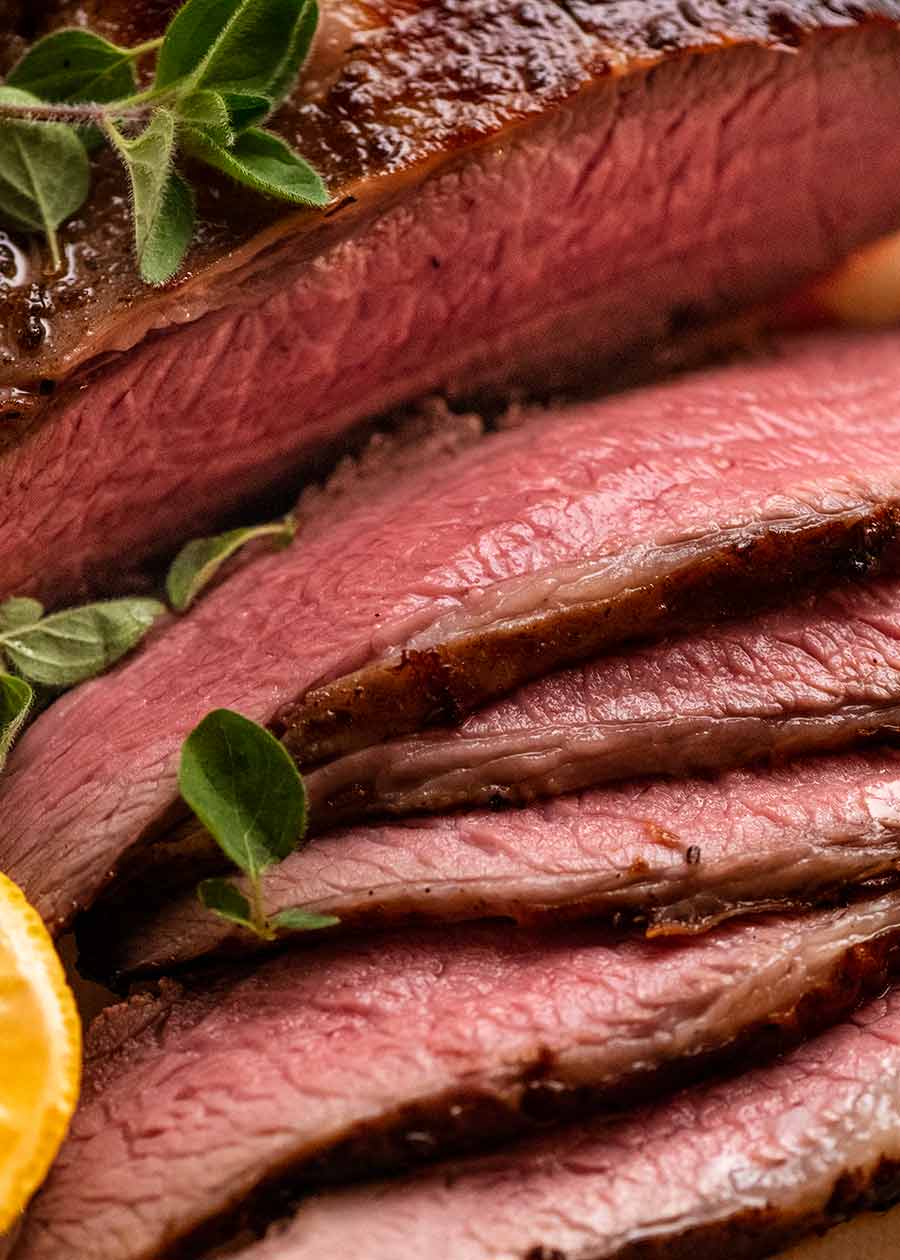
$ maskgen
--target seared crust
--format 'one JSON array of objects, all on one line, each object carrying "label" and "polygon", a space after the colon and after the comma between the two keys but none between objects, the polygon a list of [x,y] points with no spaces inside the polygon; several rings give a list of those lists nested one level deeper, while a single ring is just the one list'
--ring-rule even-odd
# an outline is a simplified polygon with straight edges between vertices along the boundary
[{"label": "seared crust", "polygon": [[[900,0],[790,0],[660,0],[652,5],[641,0],[449,0],[336,0],[327,6],[315,52],[295,99],[278,114],[277,129],[319,165],[332,193],[334,212],[354,196],[371,206],[391,196],[400,178],[556,107],[591,85],[648,69],[664,59],[747,44],[775,50],[797,45],[817,31],[900,20]],[[91,201],[63,232],[73,262],[67,276],[50,281],[35,272],[35,261],[10,241],[7,270],[17,272],[0,305],[0,390],[6,389],[6,414],[40,411],[53,384],[101,349],[120,349],[149,328],[165,324],[221,270],[228,271],[285,236],[316,237],[298,256],[317,247],[324,218],[317,212],[285,212],[284,207],[222,184],[207,187],[201,201],[201,232],[181,279],[164,294],[142,287],[134,272],[123,178],[111,154],[100,159]],[[75,5],[67,1],[43,6],[44,26],[84,21],[127,44],[163,28],[174,0],[132,6],[124,0],[101,0]],[[341,211],[348,230],[359,210]],[[7,54],[20,46],[16,36],[7,36]],[[175,318],[194,318],[193,307],[180,310]],[[129,320],[138,334],[122,331]]]},{"label": "seared crust", "polygon": [[[552,1055],[545,1052],[531,1064],[523,1064],[505,1094],[460,1091],[442,1098],[439,1110],[413,1106],[388,1116],[376,1127],[367,1124],[349,1132],[345,1140],[316,1159],[273,1175],[225,1216],[205,1223],[164,1254],[163,1260],[198,1260],[235,1237],[262,1236],[273,1221],[291,1215],[302,1197],[315,1187],[362,1178],[368,1180],[380,1172],[408,1171],[433,1161],[436,1156],[459,1155],[540,1131],[549,1124],[582,1119],[590,1113],[614,1113],[703,1078],[714,1070],[737,1070],[749,1063],[756,1065],[839,1022],[896,974],[900,941],[896,932],[849,948],[827,979],[788,1010],[774,1011],[764,1023],[748,1028],[728,1046],[675,1062],[653,1072],[643,1071],[589,1088],[572,1084],[559,1074]],[[774,1213],[715,1226],[740,1258],[767,1256],[775,1246],[876,1203],[868,1184],[858,1186],[851,1177],[840,1196],[837,1188],[827,1211],[814,1221],[791,1222]],[[615,1260],[693,1260],[697,1254],[719,1255],[711,1246],[708,1252],[697,1253],[697,1233],[683,1239],[688,1250],[681,1250],[682,1239],[636,1244]],[[900,1191],[900,1176],[884,1189],[896,1198]],[[539,1259],[557,1260],[559,1253],[550,1252]],[[721,1235],[710,1233],[710,1245]],[[537,1252],[522,1260],[538,1260]]]},{"label": "seared crust", "polygon": [[[308,693],[277,715],[271,726],[303,767],[430,726],[457,723],[467,713],[531,680],[567,665],[591,659],[615,645],[693,627],[783,600],[786,578],[794,592],[880,572],[896,565],[900,507],[890,503],[870,514],[854,514],[797,528],[773,529],[730,545],[703,560],[688,563],[647,588],[628,589],[603,600],[558,612],[542,613],[448,641],[426,650],[404,652],[400,660],[378,662]],[[357,816],[366,803],[354,797],[352,801],[327,801],[324,808],[338,818]]]}]

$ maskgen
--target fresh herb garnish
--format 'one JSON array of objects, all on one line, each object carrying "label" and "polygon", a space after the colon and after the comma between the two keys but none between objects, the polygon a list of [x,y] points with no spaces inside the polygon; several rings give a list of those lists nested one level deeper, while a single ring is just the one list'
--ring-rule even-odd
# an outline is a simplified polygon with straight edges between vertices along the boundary
[{"label": "fresh herb garnish", "polygon": [[0,653],[19,675],[33,683],[56,688],[69,687],[102,673],[141,641],[158,616],[167,610],[159,601],[146,598],[125,598],[82,606],[45,615],[38,601],[15,599],[0,606]]},{"label": "fresh herb garnish", "polygon": [[[85,202],[89,188],[88,149],[105,137],[125,164],[132,192],[136,255],[141,277],[149,284],[163,284],[178,272],[194,234],[194,192],[174,164],[181,153],[220,171],[248,189],[298,205],[322,208],[329,198],[319,174],[280,137],[260,127],[291,91],[309,51],[319,18],[316,0],[186,0],[161,38],[129,48],[120,47],[83,28],[59,30],[36,42],[10,72],[0,92],[0,214],[17,227],[45,233],[54,269],[61,266],[57,228]],[[136,63],[156,55],[153,84],[139,91]]]},{"label": "fresh herb garnish", "polygon": [[279,521],[261,525],[238,528],[214,536],[196,539],[186,544],[177,555],[168,572],[166,583],[166,592],[172,608],[178,612],[186,611],[202,591],[215,577],[227,560],[248,543],[269,537],[276,546],[288,546],[296,532],[296,523],[290,515]]},{"label": "fresh herb garnish", "polygon": [[299,907],[267,916],[262,897],[262,874],[300,848],[306,834],[306,788],[286,748],[262,727],[230,709],[213,709],[184,741],[178,779],[182,796],[229,859],[246,875],[250,894],[247,898],[229,879],[204,879],[196,891],[201,904],[218,916],[251,931],[264,940],[274,940],[277,930],[306,931],[334,925],[339,921],[330,915],[315,915]]},{"label": "fresh herb garnish", "polygon": [[140,642],[159,615],[167,611],[159,601],[145,598],[127,598],[97,603],[45,615],[42,603],[30,597],[13,597],[0,604],[0,665],[16,670],[15,674],[0,672],[0,769],[37,700],[39,707],[60,690],[102,673]]},{"label": "fresh herb garnish", "polygon": [[248,877],[249,897],[234,883],[224,878],[205,879],[198,887],[198,898],[207,909],[269,941],[275,939],[278,930],[299,931],[329,927],[339,920],[292,907],[269,917],[263,904],[262,879],[264,872],[290,855],[301,845],[307,830],[306,792],[303,780],[285,747],[260,725],[230,710],[218,709],[207,715],[186,739],[182,748],[179,775],[181,795],[227,856]]},{"label": "fresh herb garnish", "polygon": [[[0,122],[0,213],[17,228],[45,233],[54,269],[59,269],[61,262],[57,233],[59,226],[83,204],[89,190],[89,160],[83,144],[73,129],[60,123],[41,123],[8,117]],[[39,105],[39,98],[9,86],[0,88],[0,110],[13,111]]]},{"label": "fresh herb garnish", "polygon": [[0,674],[0,771],[4,766],[10,749],[25,723],[32,706],[34,698],[33,689],[25,680],[9,674]]}]

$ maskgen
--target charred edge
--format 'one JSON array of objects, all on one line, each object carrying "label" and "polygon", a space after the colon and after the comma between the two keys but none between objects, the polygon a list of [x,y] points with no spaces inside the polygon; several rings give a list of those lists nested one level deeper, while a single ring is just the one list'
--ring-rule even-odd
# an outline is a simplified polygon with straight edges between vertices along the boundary
[{"label": "charred edge", "polygon": [[[848,949],[824,981],[792,1007],[748,1028],[727,1045],[699,1051],[678,1062],[588,1086],[566,1080],[552,1052],[543,1048],[512,1082],[503,1082],[495,1093],[459,1091],[396,1111],[374,1132],[371,1125],[355,1127],[331,1149],[273,1173],[228,1212],[197,1227],[161,1255],[161,1260],[202,1260],[237,1238],[261,1238],[272,1223],[292,1216],[306,1195],[320,1188],[385,1175],[402,1175],[435,1161],[496,1147],[549,1126],[581,1120],[586,1114],[616,1113],[705,1078],[712,1072],[736,1072],[782,1052],[840,1020],[877,991],[900,969],[900,929]],[[643,1251],[623,1251],[621,1260],[680,1255],[670,1251]],[[765,1254],[752,1250],[735,1254],[750,1257]]]},{"label": "charred edge", "polygon": [[673,1236],[640,1240],[625,1247],[607,1260],[697,1260],[698,1256],[728,1256],[730,1260],[760,1260],[812,1233],[822,1233],[863,1211],[885,1211],[900,1200],[900,1163],[883,1157],[873,1168],[856,1170],[842,1174],[835,1182],[830,1198],[821,1208],[803,1214],[771,1207],[738,1213],[727,1221],[707,1224]]},{"label": "charred edge", "polygon": [[[499,902],[486,897],[474,898],[457,910],[438,904],[437,916],[432,908],[386,906],[364,899],[350,911],[341,910],[339,926],[315,933],[316,941],[374,931],[434,927],[436,922],[506,922],[537,931],[554,931],[563,926],[587,921],[620,935],[643,934],[650,939],[702,935],[735,918],[775,913],[783,914],[842,907],[874,898],[897,888],[900,881],[898,862],[876,870],[869,865],[858,874],[842,873],[839,882],[826,882],[775,898],[726,897],[711,891],[694,899],[682,898],[671,905],[587,896],[563,902],[531,902],[513,898]],[[239,961],[284,947],[285,941],[266,942],[234,931],[208,951],[137,964],[128,957],[128,941],[134,932],[152,925],[156,912],[166,904],[166,894],[149,899],[140,884],[126,896],[108,897],[75,921],[80,975],[121,993],[133,982],[204,969],[216,969],[224,961]],[[293,942],[287,947],[298,948],[312,942]]]},{"label": "charred edge", "polygon": [[[776,718],[761,718],[761,727],[766,730],[770,744],[752,745],[726,756],[718,749],[704,749],[699,756],[684,758],[674,766],[664,762],[651,765],[632,764],[629,768],[598,776],[586,762],[579,776],[570,780],[564,792],[570,793],[598,787],[622,778],[681,776],[703,777],[754,764],[775,768],[793,763],[800,756],[819,755],[896,740],[897,704],[871,707],[854,725],[841,723],[841,709],[834,710],[835,721],[829,726],[820,726],[805,737],[782,748],[778,742],[783,724]],[[528,807],[544,797],[560,795],[560,788],[546,787],[541,777],[532,782],[527,776],[518,782],[504,785],[484,784],[461,791],[417,792],[411,783],[409,796],[400,807],[387,805],[380,796],[376,777],[350,779],[320,796],[314,791],[311,798],[311,825],[317,833],[372,819],[386,819],[474,808],[488,808],[496,813]],[[691,844],[682,856],[688,867],[702,863],[702,850]]]},{"label": "charred edge", "polygon": [[480,706],[554,670],[582,662],[611,649],[775,606],[819,587],[875,575],[895,565],[900,557],[900,506],[892,502],[869,514],[793,530],[773,528],[762,536],[732,545],[714,556],[686,565],[656,583],[606,600],[456,639],[422,652],[406,651],[398,662],[377,663],[317,689],[281,709],[271,726],[301,765],[307,768],[330,758],[429,727],[454,723]]}]

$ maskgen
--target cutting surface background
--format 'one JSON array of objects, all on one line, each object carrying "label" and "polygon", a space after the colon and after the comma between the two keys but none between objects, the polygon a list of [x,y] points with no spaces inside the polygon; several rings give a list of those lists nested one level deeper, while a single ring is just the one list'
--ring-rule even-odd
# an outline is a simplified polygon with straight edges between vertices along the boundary
[{"label": "cutting surface background", "polygon": [[868,1215],[830,1232],[823,1238],[805,1243],[783,1254],[778,1260],[897,1260],[900,1255],[900,1207],[884,1215]]}]

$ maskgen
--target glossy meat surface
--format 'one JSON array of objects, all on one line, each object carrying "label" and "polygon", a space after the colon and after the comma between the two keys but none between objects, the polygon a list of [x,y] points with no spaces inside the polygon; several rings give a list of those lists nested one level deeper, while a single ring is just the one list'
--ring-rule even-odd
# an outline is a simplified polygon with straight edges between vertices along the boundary
[{"label": "glossy meat surface", "polygon": [[[586,377],[603,382],[632,354],[644,361],[674,337],[784,292],[837,264],[847,251],[900,225],[900,171],[892,150],[900,124],[900,5],[883,0],[871,11],[840,4],[663,4],[650,16],[644,3],[562,6],[550,0],[433,0],[420,5],[328,3],[307,83],[276,124],[322,166],[335,197],[331,211],[293,213],[244,191],[209,186],[201,198],[199,243],[180,282],[158,291],[136,283],[122,176],[110,155],[100,161],[92,202],[66,229],[67,272],[44,285],[21,241],[0,242],[0,386],[7,391],[0,445],[0,596],[31,593],[55,604],[129,581],[129,574],[286,482],[296,481],[360,422],[429,392],[508,394],[510,388],[549,392]],[[96,5],[54,14],[61,21],[128,14],[127,39],[149,33],[145,7]]]},{"label": "glossy meat surface", "polygon": [[783,356],[709,371],[665,386],[545,415],[402,478],[298,536],[290,550],[256,560],[221,585],[122,667],[68,695],[24,734],[0,783],[0,861],[56,928],[89,903],[140,839],[166,822],[177,799],[175,772],[180,745],[190,729],[211,708],[225,706],[289,732],[304,761],[452,716],[572,660],[590,658],[622,642],[773,599],[795,598],[804,585],[895,564],[900,470],[890,459],[900,433],[900,356],[895,332],[872,337],[836,336],[785,346]]},{"label": "glossy meat surface", "polygon": [[[269,874],[265,885],[271,910],[297,906],[341,917],[340,933],[403,921],[471,919],[503,915],[527,924],[578,917],[634,921],[656,935],[700,931],[727,917],[794,903],[813,903],[843,888],[877,876],[895,878],[900,865],[900,755],[892,750],[812,759],[704,779],[636,783],[582,793],[508,812],[477,811],[396,823],[362,826],[318,838]],[[117,972],[165,970],[217,952],[239,955],[261,949],[260,942],[202,910],[192,889],[154,905],[145,888],[123,906],[102,902],[82,926],[79,937],[91,972],[107,977]]]},{"label": "glossy meat surface", "polygon": [[[87,1087],[64,1150],[26,1222],[15,1260],[54,1260],[64,1253],[98,1260],[149,1260],[211,1218],[237,1216],[265,1191],[314,1178],[433,1157],[458,1143],[496,1140],[586,1105],[620,1105],[628,1081],[641,1083],[679,1060],[722,1049],[766,1027],[783,1036],[848,1011],[868,984],[880,984],[900,920],[900,896],[808,917],[771,919],[680,942],[613,941],[598,931],[572,930],[543,938],[511,928],[448,929],[288,954],[184,992],[169,982],[158,998],[140,996],[99,1016],[88,1052]],[[188,1255],[203,1250],[197,1241],[185,1245]]]},{"label": "glossy meat surface", "polygon": [[642,774],[682,775],[704,773],[848,746],[868,736],[900,728],[900,582],[892,578],[873,583],[852,584],[752,620],[733,621],[660,644],[610,656],[538,680],[453,727],[390,741],[335,760],[307,777],[313,814],[320,826],[334,819],[440,811],[459,806],[516,804]]},{"label": "glossy meat surface", "polygon": [[309,1201],[287,1229],[274,1231],[267,1242],[238,1251],[243,1260],[336,1260],[349,1254],[361,1260],[405,1260],[426,1252],[436,1260],[491,1260],[528,1256],[529,1260],[686,1260],[702,1257],[760,1260],[808,1233],[836,1224],[858,1210],[885,1208],[900,1197],[900,993],[895,989],[840,1027],[797,1049],[775,1065],[680,1095],[673,1101],[645,1109],[611,1126],[586,1126],[544,1138],[521,1151],[444,1168],[413,1181],[364,1188]]}]

